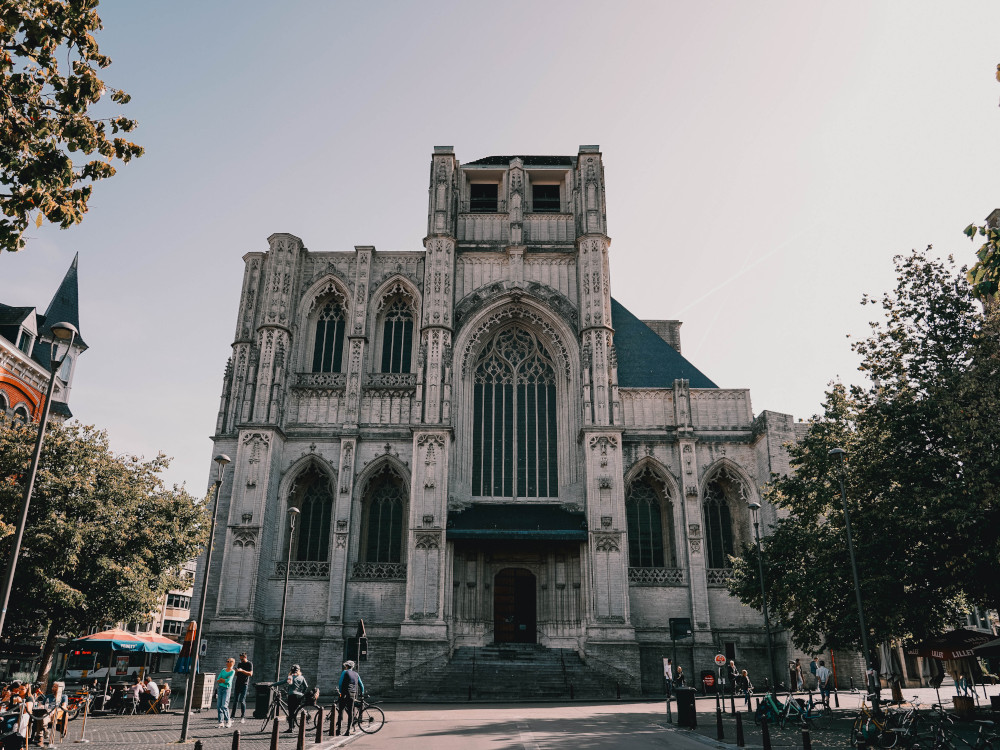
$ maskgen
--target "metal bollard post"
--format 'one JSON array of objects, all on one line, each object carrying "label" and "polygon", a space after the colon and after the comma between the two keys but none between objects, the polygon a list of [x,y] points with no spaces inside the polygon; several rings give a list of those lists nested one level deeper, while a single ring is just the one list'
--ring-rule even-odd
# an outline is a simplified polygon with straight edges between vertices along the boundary
[{"label": "metal bollard post", "polygon": [[573,700],[574,698],[574,686],[571,682],[569,686],[569,691],[570,699]]},{"label": "metal bollard post", "polygon": [[323,710],[322,706],[319,706],[317,715],[316,724],[316,732],[315,743],[321,743],[323,738]]},{"label": "metal bollard post", "polygon": [[735,715],[736,713],[735,702],[735,688],[731,693],[731,714]]},{"label": "metal bollard post", "polygon": [[850,685],[850,689],[853,693],[855,690],[854,680],[853,676],[849,676]]},{"label": "metal bollard post", "polygon": [[741,713],[736,713],[736,743],[738,747],[745,747],[745,740]]},{"label": "metal bollard post", "polygon": [[802,729],[802,744],[803,750],[812,750],[810,734],[808,728]]},{"label": "metal bollard post", "polygon": [[296,750],[305,750],[305,722],[304,720],[299,723],[299,728],[296,745]]},{"label": "metal bollard post", "polygon": [[470,701],[472,700],[472,686],[471,683],[468,687],[468,693],[467,700]]},{"label": "metal bollard post", "polygon": [[277,718],[275,718],[273,724],[270,744],[269,746],[269,750],[278,750],[279,730],[279,723]]},{"label": "metal bollard post", "polygon": [[761,727],[763,750],[772,750],[771,740],[769,728],[769,723],[766,717],[762,717],[761,722]]},{"label": "metal bollard post", "polygon": [[239,730],[234,730],[232,741],[231,750],[240,750],[240,746],[241,734]]},{"label": "metal bollard post", "polygon": [[716,712],[717,728],[717,740],[723,740],[724,736],[723,715],[721,707],[719,707]]},{"label": "metal bollard post", "polygon": [[617,700],[621,700],[621,692],[620,683],[616,681],[616,692]]},{"label": "metal bollard post", "polygon": [[85,738],[85,734],[89,710],[89,700],[84,700],[84,712],[80,738],[75,743],[88,743],[91,741]]},{"label": "metal bollard post", "polygon": [[835,684],[834,686],[834,694],[835,708],[840,708],[838,691]]},{"label": "metal bollard post", "polygon": [[201,740],[197,740],[194,745],[194,750],[203,750],[203,744]]}]

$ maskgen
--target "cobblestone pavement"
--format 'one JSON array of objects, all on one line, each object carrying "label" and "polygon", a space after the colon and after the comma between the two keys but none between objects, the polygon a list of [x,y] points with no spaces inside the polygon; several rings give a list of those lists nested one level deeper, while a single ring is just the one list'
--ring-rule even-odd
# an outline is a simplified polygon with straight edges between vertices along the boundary
[{"label": "cobblestone pavement", "polygon": [[[232,729],[219,728],[214,710],[192,713],[188,732],[190,743],[178,746],[183,717],[179,712],[156,715],[122,716],[100,716],[88,718],[85,737],[91,741],[86,745],[75,743],[81,736],[82,718],[70,722],[67,737],[58,743],[60,747],[87,747],[93,750],[144,750],[148,748],[181,747],[193,748],[194,741],[201,740],[204,750],[231,750],[234,732],[240,730],[240,750],[269,750],[270,733],[258,733],[262,722],[248,718],[246,724],[235,723]],[[313,750],[327,750],[338,747],[355,738],[324,738],[323,744],[314,744],[315,734],[306,738],[306,748]],[[288,750],[296,747],[297,734],[282,732],[279,736],[279,749]]]}]

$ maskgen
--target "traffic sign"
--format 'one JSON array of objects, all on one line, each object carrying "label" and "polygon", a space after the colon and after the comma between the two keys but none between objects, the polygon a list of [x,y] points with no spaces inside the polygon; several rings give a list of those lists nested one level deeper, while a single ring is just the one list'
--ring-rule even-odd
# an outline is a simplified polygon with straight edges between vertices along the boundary
[{"label": "traffic sign", "polygon": [[721,654],[717,654],[714,659],[715,664],[720,667],[725,665],[726,661],[726,657]]}]

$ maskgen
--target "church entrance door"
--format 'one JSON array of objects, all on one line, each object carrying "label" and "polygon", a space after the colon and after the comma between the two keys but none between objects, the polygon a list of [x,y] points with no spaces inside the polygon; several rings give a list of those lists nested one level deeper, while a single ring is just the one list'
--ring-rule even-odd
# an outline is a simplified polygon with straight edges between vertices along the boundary
[{"label": "church entrance door", "polygon": [[496,643],[537,643],[536,623],[536,578],[529,570],[522,568],[506,568],[497,573],[494,580],[494,635]]}]

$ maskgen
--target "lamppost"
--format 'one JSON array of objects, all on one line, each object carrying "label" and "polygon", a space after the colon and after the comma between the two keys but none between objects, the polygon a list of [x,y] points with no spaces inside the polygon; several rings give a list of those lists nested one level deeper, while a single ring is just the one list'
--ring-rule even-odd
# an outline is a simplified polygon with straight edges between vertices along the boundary
[{"label": "lamppost", "polygon": [[[52,399],[56,377],[61,365],[70,351],[78,333],[76,327],[69,323],[59,322],[50,327],[53,335],[50,356],[50,376],[24,494],[19,518],[17,524],[13,544],[4,577],[2,596],[2,609],[0,609],[0,635],[2,635],[15,572],[27,519],[34,484]],[[67,346],[61,358],[57,359],[58,349],[63,342]]]},{"label": "lamppost", "polygon": [[762,558],[762,551],[759,530],[759,511],[761,507],[760,503],[753,501],[748,504],[751,511],[755,535],[758,558],[760,583],[763,603],[763,612],[766,636],[768,663],[771,678],[772,690],[776,689],[777,682],[772,651],[772,641],[768,610]]},{"label": "lamppost", "polygon": [[296,519],[300,512],[299,508],[293,506],[288,508],[289,520],[289,525],[288,546],[286,560],[281,615],[280,631],[279,636],[279,647],[277,659],[275,682],[281,680],[281,664],[283,652],[283,647],[288,586],[293,539]]},{"label": "lamppost", "polygon": [[868,646],[867,629],[864,618],[859,580],[853,543],[851,525],[847,502],[845,486],[845,461],[846,451],[839,447],[830,450],[828,455],[837,457],[839,464],[838,477],[845,520],[846,535],[856,597],[861,634],[861,640],[866,669],[866,682],[875,710],[879,711],[878,691],[874,689],[873,681],[870,676],[872,671],[871,662],[871,653]]},{"label": "lamppost", "polygon": [[184,702],[184,710],[180,742],[187,742],[187,734],[193,697],[194,680],[199,668],[200,654],[200,645],[203,635],[203,624],[206,605],[208,580],[210,574],[215,530],[225,467],[231,460],[227,455],[219,454],[213,459],[218,467],[218,473],[214,488],[214,504],[204,568],[201,595],[190,669],[186,685],[186,692]]}]

